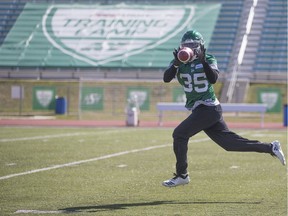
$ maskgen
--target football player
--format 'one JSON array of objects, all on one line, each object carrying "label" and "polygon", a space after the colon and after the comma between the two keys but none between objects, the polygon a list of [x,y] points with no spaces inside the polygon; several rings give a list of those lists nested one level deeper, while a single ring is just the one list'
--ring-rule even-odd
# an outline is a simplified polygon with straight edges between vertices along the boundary
[{"label": "football player", "polygon": [[164,82],[168,83],[176,77],[183,88],[186,96],[186,103],[185,107],[193,112],[189,116],[176,127],[173,132],[173,148],[176,159],[176,172],[172,178],[165,181],[162,184],[167,187],[174,187],[180,185],[188,184],[190,180],[187,170],[188,165],[187,162],[188,139],[201,131],[203,131],[216,143],[227,151],[231,151],[252,152],[267,153],[278,158],[283,165],[287,164],[279,141],[276,140],[270,143],[266,143],[255,140],[250,140],[240,136],[229,130],[223,119],[221,105],[216,97],[213,87],[217,80],[219,75],[219,71],[216,58],[212,55],[207,53],[204,47],[204,40],[201,34],[193,29],[185,33],[181,40],[180,48],[184,47],[188,47],[192,49],[196,55],[191,61],[185,64],[180,62],[177,56],[179,48],[173,52],[174,58],[171,62],[169,67],[165,71],[163,77]]}]

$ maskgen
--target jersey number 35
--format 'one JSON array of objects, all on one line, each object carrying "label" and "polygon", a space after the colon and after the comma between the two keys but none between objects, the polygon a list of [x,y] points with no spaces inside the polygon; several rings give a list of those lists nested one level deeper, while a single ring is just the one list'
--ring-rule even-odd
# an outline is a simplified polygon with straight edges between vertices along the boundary
[{"label": "jersey number 35", "polygon": [[202,93],[207,91],[208,89],[208,81],[207,81],[205,73],[193,73],[192,75],[190,74],[180,74],[180,78],[183,80],[184,84],[184,91],[187,92],[191,92],[194,90],[198,93]]}]

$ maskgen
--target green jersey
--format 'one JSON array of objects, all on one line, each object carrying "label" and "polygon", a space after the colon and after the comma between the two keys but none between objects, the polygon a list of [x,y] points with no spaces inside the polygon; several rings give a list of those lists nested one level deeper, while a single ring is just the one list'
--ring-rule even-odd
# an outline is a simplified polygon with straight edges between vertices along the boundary
[{"label": "green jersey", "polygon": [[[186,97],[186,103],[185,107],[190,110],[195,109],[198,105],[202,104],[210,106],[214,106],[220,104],[215,95],[214,89],[211,83],[207,80],[206,75],[203,69],[203,66],[199,60],[195,58],[195,60],[189,63],[180,65],[177,72],[177,78],[179,83],[183,86]],[[214,69],[218,69],[217,66],[217,61],[213,55],[206,54],[206,60],[210,66]]]}]

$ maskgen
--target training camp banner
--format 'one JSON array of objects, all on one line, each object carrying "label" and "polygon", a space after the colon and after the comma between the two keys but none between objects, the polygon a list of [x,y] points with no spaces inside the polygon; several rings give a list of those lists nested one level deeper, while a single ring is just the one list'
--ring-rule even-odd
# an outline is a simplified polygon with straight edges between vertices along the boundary
[{"label": "training camp banner", "polygon": [[165,68],[173,57],[173,49],[178,47],[181,38],[184,32],[193,28],[202,33],[208,47],[215,26],[221,5],[216,3],[175,5],[129,5],[125,4],[107,5],[89,4],[85,5],[71,4],[73,5],[26,3],[25,7],[0,48],[0,66],[35,67],[106,67],[129,68],[133,67],[148,68]]}]

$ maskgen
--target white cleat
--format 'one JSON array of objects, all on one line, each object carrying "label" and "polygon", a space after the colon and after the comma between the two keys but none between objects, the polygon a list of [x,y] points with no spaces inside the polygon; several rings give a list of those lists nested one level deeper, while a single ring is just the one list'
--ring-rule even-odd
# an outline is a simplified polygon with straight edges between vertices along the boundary
[{"label": "white cleat", "polygon": [[286,162],[284,154],[281,148],[281,145],[279,141],[278,140],[274,140],[276,141],[271,142],[272,146],[272,153],[273,151],[272,155],[278,158],[282,164],[282,165],[286,165]]},{"label": "white cleat", "polygon": [[190,182],[190,178],[188,174],[182,174],[180,175],[174,174],[175,177],[172,178],[163,182],[162,185],[166,187],[176,187],[176,186],[188,184]]}]

